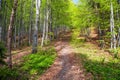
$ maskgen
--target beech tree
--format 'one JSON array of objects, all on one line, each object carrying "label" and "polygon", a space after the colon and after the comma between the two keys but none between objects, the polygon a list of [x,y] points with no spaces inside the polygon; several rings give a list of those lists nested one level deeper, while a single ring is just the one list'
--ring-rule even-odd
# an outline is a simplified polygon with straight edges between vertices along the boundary
[{"label": "beech tree", "polygon": [[40,12],[40,8],[41,0],[36,0],[36,22],[34,28],[33,32],[34,30],[33,35],[33,44],[32,53],[36,53],[37,51],[38,39],[38,25]]},{"label": "beech tree", "polygon": [[86,36],[86,32],[87,34],[89,30],[87,30],[87,29],[92,26],[97,27],[95,28],[99,31],[98,32],[100,47],[103,48],[109,46],[110,48],[115,49],[116,49],[118,45],[119,47],[119,24],[120,26],[119,21],[119,0],[109,0],[111,1],[105,0],[80,0],[80,3],[78,5],[78,11],[79,15],[77,14],[75,15],[80,17],[77,18],[79,19],[75,21],[78,22],[75,24],[79,24],[76,26],[80,26],[79,27],[85,34]]},{"label": "beech tree", "polygon": [[17,7],[18,1],[19,0],[14,0],[14,2],[12,10],[10,19],[10,23],[8,29],[7,42],[7,46],[8,60],[8,65],[11,69],[12,67],[12,56],[11,52],[12,42],[12,34],[14,21]]},{"label": "beech tree", "polygon": [[111,36],[111,48],[114,48],[115,50],[116,46],[116,38],[114,28],[114,18],[113,5],[111,0],[111,11],[110,20],[110,24]]}]

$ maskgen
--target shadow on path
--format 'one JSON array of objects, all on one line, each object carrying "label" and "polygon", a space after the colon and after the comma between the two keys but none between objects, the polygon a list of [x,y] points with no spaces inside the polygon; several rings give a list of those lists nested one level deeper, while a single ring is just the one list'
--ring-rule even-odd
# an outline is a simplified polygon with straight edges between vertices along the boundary
[{"label": "shadow on path", "polygon": [[78,64],[78,61],[75,57],[75,56],[74,52],[72,48],[69,44],[70,37],[68,34],[67,37],[64,37],[60,40],[62,41],[57,41],[55,44],[55,48],[57,52],[58,57],[56,59],[53,65],[41,76],[39,80],[92,80],[87,78],[86,79],[85,70],[82,65]]}]

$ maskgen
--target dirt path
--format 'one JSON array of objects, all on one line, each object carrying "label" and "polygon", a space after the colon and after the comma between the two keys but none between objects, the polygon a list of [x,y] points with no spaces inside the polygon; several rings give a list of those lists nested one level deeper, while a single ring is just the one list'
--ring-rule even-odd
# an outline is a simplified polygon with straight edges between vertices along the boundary
[{"label": "dirt path", "polygon": [[58,56],[53,65],[41,76],[39,80],[91,80],[89,76],[90,75],[86,75],[85,73],[85,69],[84,71],[82,64],[79,63],[78,65],[78,60],[76,59],[72,48],[69,44],[68,41],[62,40],[63,41],[59,41],[55,43],[55,48],[58,54]]}]

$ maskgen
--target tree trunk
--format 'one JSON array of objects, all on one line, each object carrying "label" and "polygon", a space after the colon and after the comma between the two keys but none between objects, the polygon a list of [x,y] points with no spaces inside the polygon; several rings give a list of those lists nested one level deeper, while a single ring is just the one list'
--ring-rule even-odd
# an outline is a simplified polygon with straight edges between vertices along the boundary
[{"label": "tree trunk", "polygon": [[33,6],[33,0],[31,0],[31,4],[30,15],[30,21],[29,25],[30,23],[29,30],[29,45],[31,45],[31,40],[32,28],[32,18],[33,10],[32,12]]},{"label": "tree trunk", "polygon": [[[43,47],[44,43],[45,35],[45,33],[46,29],[45,31],[46,27],[45,29],[46,24],[46,20],[45,19],[46,19],[46,15],[45,14],[44,19],[43,28],[42,35],[41,47]],[[44,15],[46,12],[46,8],[44,11]]]},{"label": "tree trunk", "polygon": [[120,29],[119,27],[118,36],[118,47],[120,47]]},{"label": "tree trunk", "polygon": [[16,43],[16,26],[15,24],[15,28],[14,37],[14,48],[17,48]]},{"label": "tree trunk", "polygon": [[32,53],[36,53],[37,51],[38,39],[38,25],[40,12],[40,8],[41,0],[36,0],[36,23],[34,27],[33,34],[33,40]]},{"label": "tree trunk", "polygon": [[112,0],[111,2],[111,15],[110,24],[111,36],[111,48],[117,49],[116,48],[116,38],[114,28],[114,18],[113,7]]},{"label": "tree trunk", "polygon": [[2,41],[2,27],[0,25],[0,41]]},{"label": "tree trunk", "polygon": [[45,40],[48,41],[48,28],[49,24],[48,26],[49,22],[49,11],[48,7],[49,3],[48,0],[47,0],[46,5],[47,5],[46,10],[46,33]]},{"label": "tree trunk", "polygon": [[8,57],[8,64],[9,68],[12,68],[12,60],[11,49],[12,43],[11,45],[12,39],[12,33],[14,21],[15,16],[18,2],[18,0],[14,0],[14,4],[12,10],[11,16],[10,19],[10,23],[8,29],[7,41],[7,45],[8,51],[7,49]]},{"label": "tree trunk", "polygon": [[[117,27],[119,27],[118,36],[118,47],[120,47],[120,26]],[[119,7],[118,10],[117,15],[118,21],[120,21],[119,16]],[[120,5],[120,0],[118,0],[118,4]]]},{"label": "tree trunk", "polygon": [[2,1],[0,0],[0,8],[1,10],[1,5]]}]

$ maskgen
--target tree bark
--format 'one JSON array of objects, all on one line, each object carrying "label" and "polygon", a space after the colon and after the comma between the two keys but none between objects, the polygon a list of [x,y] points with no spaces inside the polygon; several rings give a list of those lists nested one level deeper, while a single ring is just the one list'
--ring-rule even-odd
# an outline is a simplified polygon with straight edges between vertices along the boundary
[{"label": "tree bark", "polygon": [[46,0],[46,6],[47,4],[46,11],[46,33],[45,40],[48,41],[48,34],[49,22],[49,8],[48,10],[49,6],[48,8],[49,3],[48,0]]},{"label": "tree bark", "polygon": [[11,44],[12,40],[12,33],[14,21],[15,16],[18,2],[18,0],[14,0],[14,2],[11,15],[10,19],[10,23],[8,29],[7,42],[7,47],[8,51],[7,49],[8,57],[8,64],[9,68],[12,68],[12,59],[11,50],[12,42]]},{"label": "tree bark", "polygon": [[40,12],[40,8],[41,0],[36,0],[36,23],[34,27],[33,34],[33,40],[32,53],[36,53],[37,51],[38,39],[38,25]]},{"label": "tree bark", "polygon": [[111,2],[111,15],[110,24],[111,36],[111,48],[117,49],[116,48],[116,38],[114,28],[114,18],[113,7],[112,0]]},{"label": "tree bark", "polygon": [[45,21],[46,17],[46,13],[45,15],[46,11],[46,8],[44,11],[45,16],[44,17],[43,29],[42,34],[42,36],[41,47],[43,47],[45,38],[45,32],[46,30],[45,31],[46,27],[45,29],[46,23],[46,19]]},{"label": "tree bark", "polygon": [[30,15],[30,20],[29,25],[30,23],[29,30],[29,37],[28,35],[29,39],[29,45],[31,45],[32,40],[31,36],[32,32],[32,20],[33,16],[32,18],[33,10],[32,12],[33,6],[33,0],[31,0],[31,4]]}]

